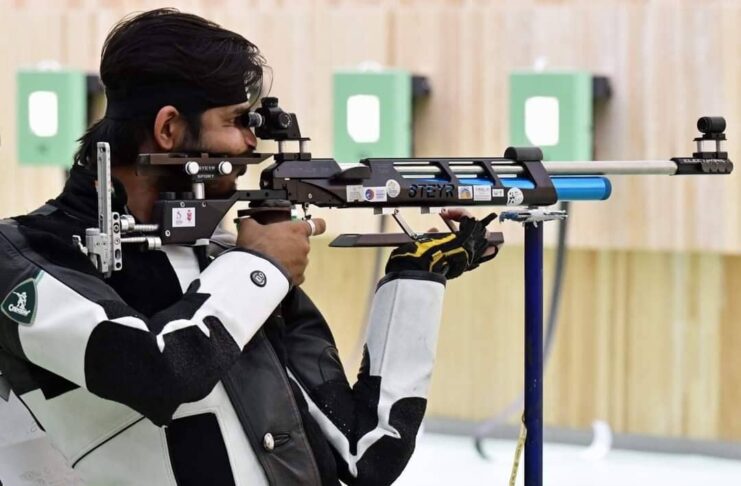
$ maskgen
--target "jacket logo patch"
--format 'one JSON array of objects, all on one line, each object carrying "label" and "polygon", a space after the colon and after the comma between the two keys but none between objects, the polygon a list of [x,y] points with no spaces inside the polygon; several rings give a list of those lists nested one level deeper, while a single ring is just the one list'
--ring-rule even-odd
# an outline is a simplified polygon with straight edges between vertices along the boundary
[{"label": "jacket logo patch", "polygon": [[40,278],[41,273],[35,278],[30,278],[22,282],[11,290],[0,305],[0,311],[12,320],[20,324],[30,326],[35,318],[37,301],[36,292],[36,281]]},{"label": "jacket logo patch", "polygon": [[250,276],[251,279],[253,283],[259,287],[263,287],[266,285],[267,281],[266,275],[261,271],[257,270],[258,271],[253,271]]}]

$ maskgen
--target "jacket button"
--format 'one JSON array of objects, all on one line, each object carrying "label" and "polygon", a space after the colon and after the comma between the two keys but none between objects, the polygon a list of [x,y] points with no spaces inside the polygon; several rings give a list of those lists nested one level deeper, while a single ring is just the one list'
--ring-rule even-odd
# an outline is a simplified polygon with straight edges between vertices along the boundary
[{"label": "jacket button", "polygon": [[274,448],[275,444],[274,439],[271,433],[266,433],[263,439],[263,446],[266,451],[271,452]]}]

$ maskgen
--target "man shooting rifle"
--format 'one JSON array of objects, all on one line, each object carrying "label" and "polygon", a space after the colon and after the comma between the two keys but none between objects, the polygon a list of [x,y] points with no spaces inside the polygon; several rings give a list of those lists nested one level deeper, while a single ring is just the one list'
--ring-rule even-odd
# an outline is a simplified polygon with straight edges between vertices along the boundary
[{"label": "man shooting rifle", "polygon": [[[70,464],[89,485],[270,485],[390,484],[399,476],[410,458],[425,409],[446,281],[490,258],[484,221],[476,221],[458,210],[449,210],[447,218],[461,222],[457,234],[412,242],[394,251],[377,289],[370,317],[363,364],[354,387],[348,383],[328,324],[301,288],[308,263],[310,237],[325,232],[324,220],[278,222],[264,225],[250,218],[241,220],[232,246],[208,253],[187,245],[166,245],[156,251],[141,251],[131,244],[123,247],[125,265],[106,279],[72,241],[98,224],[96,153],[98,142],[109,142],[113,180],[112,208],[143,225],[152,222],[154,204],[164,192],[190,190],[189,176],[138,173],[135,166],[138,154],[189,152],[238,155],[254,151],[256,136],[242,121],[262,91],[264,62],[255,44],[200,17],[162,8],[126,19],[114,27],[103,45],[100,73],[108,101],[105,116],[83,135],[70,176],[61,194],[34,212],[0,222],[0,370]],[[204,183],[206,199],[232,194],[239,171]],[[19,293],[26,296],[20,313]]]}]

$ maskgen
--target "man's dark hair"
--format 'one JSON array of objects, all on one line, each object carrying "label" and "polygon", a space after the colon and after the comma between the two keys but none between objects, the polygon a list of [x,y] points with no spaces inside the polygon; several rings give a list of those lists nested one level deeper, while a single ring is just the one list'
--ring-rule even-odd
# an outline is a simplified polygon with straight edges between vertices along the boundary
[{"label": "man's dark hair", "polygon": [[[174,104],[183,115],[190,131],[189,137],[198,140],[200,127],[200,115],[210,107],[219,105],[207,93],[218,93],[236,82],[243,85],[243,89],[261,89],[265,62],[257,47],[243,37],[201,17],[167,8],[145,12],[122,20],[110,32],[104,43],[101,56],[100,77],[105,87],[109,105],[106,117],[93,124],[79,140],[80,146],[74,157],[75,163],[95,168],[95,145],[101,141],[110,142],[112,165],[117,166],[134,164],[140,145],[150,139],[156,114],[163,105]],[[113,100],[123,107],[126,116],[111,114]],[[136,95],[141,102],[137,113],[126,112],[130,100],[135,106]],[[202,104],[189,104],[189,100],[199,98],[188,94],[192,91],[201,94]],[[179,90],[181,94],[175,103],[166,95]]]}]

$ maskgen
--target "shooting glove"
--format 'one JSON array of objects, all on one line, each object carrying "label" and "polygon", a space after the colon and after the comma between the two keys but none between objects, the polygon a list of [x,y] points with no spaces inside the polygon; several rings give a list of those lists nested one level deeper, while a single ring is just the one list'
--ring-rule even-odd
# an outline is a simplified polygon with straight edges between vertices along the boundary
[{"label": "shooting glove", "polygon": [[496,252],[485,257],[483,255],[488,246],[486,235],[486,226],[497,216],[494,212],[479,221],[474,218],[466,217],[461,218],[458,231],[442,237],[422,239],[402,245],[392,252],[386,266],[386,273],[407,270],[419,270],[428,271],[444,275],[449,279],[458,277],[465,271],[473,269],[483,262],[490,260],[496,256]]}]

